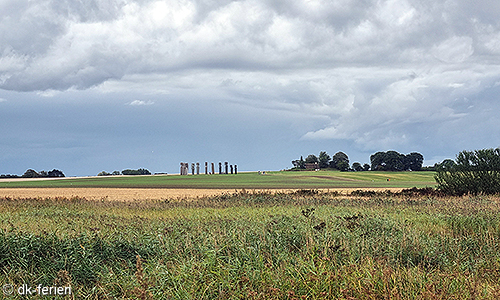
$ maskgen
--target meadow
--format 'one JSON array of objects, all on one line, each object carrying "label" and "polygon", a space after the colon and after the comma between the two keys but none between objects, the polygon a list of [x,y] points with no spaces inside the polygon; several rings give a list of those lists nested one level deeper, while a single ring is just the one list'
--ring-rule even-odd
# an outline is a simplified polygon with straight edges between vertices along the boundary
[{"label": "meadow", "polygon": [[348,196],[308,189],[280,193],[243,191],[185,201],[177,199],[125,201],[89,200],[81,197],[65,198],[0,198],[0,284],[58,286],[72,285],[71,299],[499,299],[500,292],[500,198],[496,196],[446,197],[424,190],[404,191],[399,193],[355,191]]},{"label": "meadow", "polygon": [[27,181],[16,179],[5,181],[0,181],[0,188],[57,188],[70,187],[75,188],[79,187],[86,188],[176,188],[225,189],[317,189],[340,188],[402,188],[435,186],[434,172],[354,172],[322,171],[316,171],[303,172],[281,171],[268,172],[264,175],[257,172],[241,172],[237,174],[216,175],[207,175],[203,174],[182,176],[173,175],[137,176],[110,176],[79,178],[67,178],[55,180],[39,180]]}]

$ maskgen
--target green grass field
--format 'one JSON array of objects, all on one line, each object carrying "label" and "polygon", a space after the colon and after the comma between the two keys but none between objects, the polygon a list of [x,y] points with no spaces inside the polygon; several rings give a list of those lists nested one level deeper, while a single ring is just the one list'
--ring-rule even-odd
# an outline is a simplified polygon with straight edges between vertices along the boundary
[{"label": "green grass field", "polygon": [[[119,202],[75,198],[35,199],[0,198],[0,285],[13,287],[2,292],[16,291],[23,286],[71,286],[72,295],[63,299],[358,299],[500,299],[500,198],[492,196],[463,197],[401,196],[388,193],[373,194],[369,197],[347,196],[310,190],[282,193],[259,192],[226,194],[183,201],[175,200]],[[12,295],[6,299],[26,299],[26,296]]]},{"label": "green grass field", "polygon": [[191,175],[185,176],[167,175],[145,176],[119,176],[79,178],[68,178],[61,180],[13,181],[7,182],[0,182],[0,188],[60,187],[90,187],[143,188],[185,188],[244,189],[312,189],[345,188],[402,188],[435,186],[434,172],[345,172],[333,171],[285,172],[268,172],[264,175],[253,172],[240,173],[236,175]]}]

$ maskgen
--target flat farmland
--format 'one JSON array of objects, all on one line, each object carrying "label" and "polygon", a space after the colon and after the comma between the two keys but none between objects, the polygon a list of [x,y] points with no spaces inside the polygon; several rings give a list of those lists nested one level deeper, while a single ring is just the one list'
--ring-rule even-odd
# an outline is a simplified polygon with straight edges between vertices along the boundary
[{"label": "flat farmland", "polygon": [[223,190],[246,189],[352,189],[361,188],[380,189],[403,188],[435,186],[434,172],[346,172],[332,171],[290,172],[282,171],[280,172],[267,172],[263,175],[256,172],[248,172],[236,174],[220,175],[189,175],[185,176],[175,175],[129,176],[87,177],[39,180],[7,179],[0,181],[0,189],[5,188],[119,188],[172,189],[219,189]]}]

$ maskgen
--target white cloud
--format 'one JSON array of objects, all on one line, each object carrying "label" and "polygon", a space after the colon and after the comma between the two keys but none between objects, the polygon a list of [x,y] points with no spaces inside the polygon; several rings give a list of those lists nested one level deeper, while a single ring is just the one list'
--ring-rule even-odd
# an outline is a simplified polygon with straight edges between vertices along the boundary
[{"label": "white cloud", "polygon": [[129,103],[128,104],[128,105],[135,106],[146,106],[153,105],[154,103],[154,101],[148,100],[147,101],[141,100],[135,100]]},{"label": "white cloud", "polygon": [[437,46],[436,46],[431,50],[435,57],[444,62],[451,63],[459,63],[463,62],[468,58],[474,53],[474,49],[472,45],[473,41],[471,37],[461,37],[455,36],[451,38],[444,41]]},{"label": "white cloud", "polygon": [[44,97],[51,98],[62,93],[62,91],[49,89],[50,90],[39,91],[38,90],[37,95]]}]

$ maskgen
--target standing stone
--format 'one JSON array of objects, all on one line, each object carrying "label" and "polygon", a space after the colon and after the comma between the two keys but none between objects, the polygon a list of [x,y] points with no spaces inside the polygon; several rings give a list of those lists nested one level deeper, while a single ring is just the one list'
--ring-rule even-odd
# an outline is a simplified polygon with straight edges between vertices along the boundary
[{"label": "standing stone", "polygon": [[225,174],[228,174],[228,162],[225,162]]},{"label": "standing stone", "polygon": [[193,163],[191,163],[192,175],[196,174],[195,173],[195,164]]},{"label": "standing stone", "polygon": [[233,174],[233,165],[230,165],[230,174]]},{"label": "standing stone", "polygon": [[219,174],[222,174],[222,164],[223,163],[219,162]]},{"label": "standing stone", "polygon": [[188,163],[185,163],[181,162],[180,165],[180,175],[187,175],[188,173]]},{"label": "standing stone", "polygon": [[199,175],[200,165],[198,161],[196,164],[196,174]]},{"label": "standing stone", "polygon": [[208,173],[208,162],[205,162],[205,175],[209,174]]},{"label": "standing stone", "polygon": [[215,169],[213,161],[211,164],[211,173],[212,175],[215,174]]},{"label": "standing stone", "polygon": [[237,174],[237,165],[234,165],[235,174]]}]

